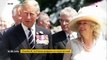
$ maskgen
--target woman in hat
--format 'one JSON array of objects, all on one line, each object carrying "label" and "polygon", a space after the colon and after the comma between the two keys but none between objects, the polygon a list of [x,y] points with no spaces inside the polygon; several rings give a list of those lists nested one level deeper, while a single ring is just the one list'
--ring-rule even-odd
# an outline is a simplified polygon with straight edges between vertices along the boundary
[{"label": "woman in hat", "polygon": [[69,26],[70,30],[74,31],[78,33],[78,38],[70,41],[70,39],[68,42],[66,46],[66,49],[71,49],[72,51],[72,53],[66,54],[64,54],[63,60],[106,60],[106,43],[105,41],[107,40],[103,40],[103,37],[102,39],[100,33],[101,27],[102,25],[100,21],[97,17],[98,16],[92,16],[94,15],[80,13],[79,15],[72,20],[69,24]]}]

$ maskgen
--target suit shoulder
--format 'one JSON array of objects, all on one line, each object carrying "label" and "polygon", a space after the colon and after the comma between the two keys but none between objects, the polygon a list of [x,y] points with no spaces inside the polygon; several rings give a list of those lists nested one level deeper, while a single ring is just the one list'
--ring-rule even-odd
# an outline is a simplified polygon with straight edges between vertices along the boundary
[{"label": "suit shoulder", "polygon": [[7,30],[2,34],[8,34],[13,32],[13,27],[11,27],[7,28]]},{"label": "suit shoulder", "polygon": [[52,35],[54,37],[58,37],[66,35],[65,34],[65,32],[61,31],[59,32],[58,32]]},{"label": "suit shoulder", "polygon": [[51,31],[48,30],[39,26],[36,26],[36,30],[38,31],[42,31],[46,34],[51,34]]},{"label": "suit shoulder", "polygon": [[65,32],[61,31],[59,32],[58,32],[52,35],[52,39],[56,42],[58,42],[66,39],[66,35]]},{"label": "suit shoulder", "polygon": [[17,31],[19,31],[17,30],[22,27],[19,27],[21,25],[19,25],[15,26],[13,26],[7,29],[4,33],[5,34],[11,34],[11,35]]},{"label": "suit shoulder", "polygon": [[0,41],[2,37],[2,33],[0,31]]}]

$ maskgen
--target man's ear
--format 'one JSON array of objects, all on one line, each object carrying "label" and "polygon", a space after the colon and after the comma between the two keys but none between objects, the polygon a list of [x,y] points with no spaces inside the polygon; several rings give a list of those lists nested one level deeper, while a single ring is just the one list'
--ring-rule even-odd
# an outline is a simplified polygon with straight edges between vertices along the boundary
[{"label": "man's ear", "polygon": [[37,24],[39,25],[37,26],[42,26],[43,24],[42,20],[41,22],[40,20]]},{"label": "man's ear", "polygon": [[42,25],[43,25],[43,21],[40,21],[39,24]]},{"label": "man's ear", "polygon": [[22,18],[20,15],[19,17],[20,21]]}]

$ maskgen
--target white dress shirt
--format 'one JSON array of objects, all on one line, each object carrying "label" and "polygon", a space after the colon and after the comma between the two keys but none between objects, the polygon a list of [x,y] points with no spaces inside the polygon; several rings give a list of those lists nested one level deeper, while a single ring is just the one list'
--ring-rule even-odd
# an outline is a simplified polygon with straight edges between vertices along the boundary
[{"label": "white dress shirt", "polygon": [[[21,24],[24,31],[27,38],[28,41],[28,36],[29,32],[28,27],[26,27],[23,23]],[[33,35],[34,39],[32,40],[35,40],[35,24],[31,27],[31,31]],[[34,42],[35,44],[35,41]]]},{"label": "white dress shirt", "polygon": [[[72,32],[71,34],[66,33],[66,36],[68,40],[71,40],[77,38],[77,33],[76,32]],[[69,37],[68,38],[68,36],[69,36]]]}]

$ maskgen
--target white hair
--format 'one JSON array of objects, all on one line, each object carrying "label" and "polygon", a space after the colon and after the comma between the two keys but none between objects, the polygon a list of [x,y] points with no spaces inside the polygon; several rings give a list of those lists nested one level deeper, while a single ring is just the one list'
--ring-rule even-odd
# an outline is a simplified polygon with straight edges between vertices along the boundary
[{"label": "white hair", "polygon": [[74,9],[70,7],[68,7],[64,8],[62,11],[61,9],[60,16],[63,15],[69,16],[72,17],[77,15],[77,11]]},{"label": "white hair", "polygon": [[29,4],[35,6],[36,10],[38,11],[35,12],[39,14],[40,12],[40,8],[38,2],[34,0],[26,0],[22,3],[22,7],[26,6],[26,4]]},{"label": "white hair", "polygon": [[38,19],[40,22],[40,20],[44,20],[45,17],[49,15],[48,14],[43,12],[41,12]]},{"label": "white hair", "polygon": [[20,12],[21,6],[21,4],[18,4],[14,6],[12,10],[12,16],[15,16],[17,13],[17,9],[19,13]]}]

